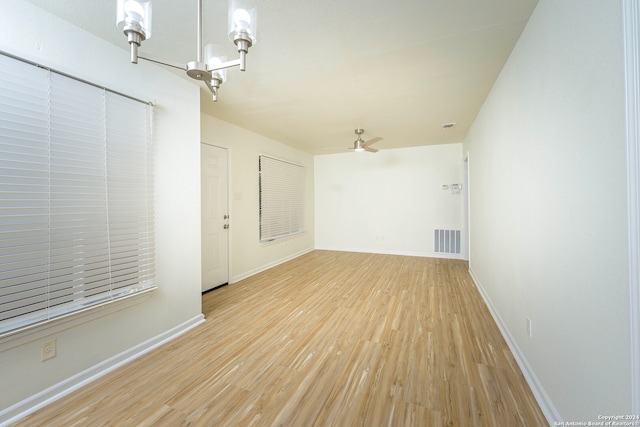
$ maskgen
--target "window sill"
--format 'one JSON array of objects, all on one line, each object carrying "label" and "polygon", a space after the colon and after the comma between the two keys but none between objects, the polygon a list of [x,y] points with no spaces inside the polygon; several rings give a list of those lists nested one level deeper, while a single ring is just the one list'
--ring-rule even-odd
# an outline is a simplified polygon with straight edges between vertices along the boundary
[{"label": "window sill", "polygon": [[0,352],[34,341],[41,339],[88,322],[114,313],[144,302],[148,300],[157,287],[152,287],[126,297],[114,300],[79,311],[70,313],[64,316],[28,327],[13,331],[9,331],[0,336]]},{"label": "window sill", "polygon": [[299,232],[285,236],[275,238],[268,240],[260,240],[259,243],[261,246],[265,246],[284,242],[302,237],[303,234],[305,234],[305,230]]}]

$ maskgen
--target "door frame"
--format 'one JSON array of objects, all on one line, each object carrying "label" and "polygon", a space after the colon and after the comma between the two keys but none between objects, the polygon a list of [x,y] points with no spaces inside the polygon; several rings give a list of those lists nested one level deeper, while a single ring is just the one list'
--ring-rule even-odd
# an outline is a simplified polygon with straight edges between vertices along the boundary
[{"label": "door frame", "polygon": [[629,239],[628,246],[629,268],[630,325],[631,394],[631,414],[640,414],[640,235],[640,95],[640,36],[640,6],[636,0],[622,0],[623,18],[623,28],[625,69],[626,115],[627,169],[627,189],[628,229]]},{"label": "door frame", "polygon": [[466,253],[466,260],[470,269],[471,263],[471,228],[470,224],[471,220],[470,193],[470,154],[467,150],[463,163],[463,175],[464,213],[464,221]]}]

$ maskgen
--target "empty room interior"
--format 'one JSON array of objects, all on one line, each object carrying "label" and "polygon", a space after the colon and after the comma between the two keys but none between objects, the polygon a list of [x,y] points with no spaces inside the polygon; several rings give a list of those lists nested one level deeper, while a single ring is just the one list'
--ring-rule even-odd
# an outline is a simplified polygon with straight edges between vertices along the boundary
[{"label": "empty room interior", "polygon": [[640,425],[640,154],[640,8],[636,0],[411,0],[407,1],[161,0],[3,0],[0,25],[0,426],[9,425],[398,425],[433,426]]}]

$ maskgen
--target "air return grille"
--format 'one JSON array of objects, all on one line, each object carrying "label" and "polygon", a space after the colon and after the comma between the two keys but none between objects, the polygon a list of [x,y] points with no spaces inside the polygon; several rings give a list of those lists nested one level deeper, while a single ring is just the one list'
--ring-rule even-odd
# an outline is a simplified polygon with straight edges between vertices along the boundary
[{"label": "air return grille", "polygon": [[460,242],[461,238],[461,230],[452,230],[434,229],[434,253],[461,254],[461,246]]}]

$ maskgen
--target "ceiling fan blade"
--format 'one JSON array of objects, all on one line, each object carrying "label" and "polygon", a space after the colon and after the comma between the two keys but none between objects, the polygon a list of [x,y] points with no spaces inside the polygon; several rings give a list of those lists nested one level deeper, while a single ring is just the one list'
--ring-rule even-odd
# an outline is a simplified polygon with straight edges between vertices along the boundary
[{"label": "ceiling fan blade", "polygon": [[374,153],[379,151],[379,150],[372,148],[368,147],[364,147],[364,149],[365,151]]},{"label": "ceiling fan blade", "polygon": [[376,138],[368,139],[370,140],[364,142],[363,144],[366,145],[371,145],[383,139],[384,138],[378,137],[374,137]]},{"label": "ceiling fan blade", "polygon": [[340,150],[351,149],[353,148],[345,147],[324,147],[321,149],[326,150]]}]

